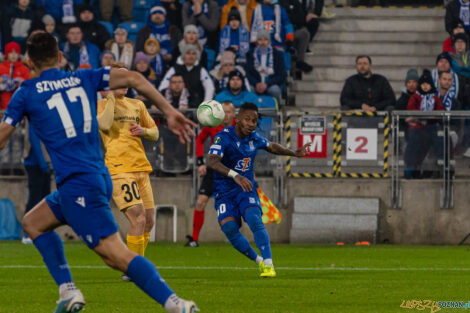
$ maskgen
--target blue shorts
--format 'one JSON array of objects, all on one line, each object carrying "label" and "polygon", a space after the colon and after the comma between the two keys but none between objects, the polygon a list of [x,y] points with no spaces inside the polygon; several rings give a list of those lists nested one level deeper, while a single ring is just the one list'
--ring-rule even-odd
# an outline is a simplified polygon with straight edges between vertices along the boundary
[{"label": "blue shorts", "polygon": [[242,192],[236,193],[232,195],[226,195],[218,196],[215,200],[215,208],[217,212],[219,225],[223,219],[229,217],[234,218],[241,227],[241,217],[244,217],[245,213],[247,209],[254,208],[259,210],[259,214],[262,214],[261,206],[257,191],[253,187],[253,190],[249,192]]},{"label": "blue shorts", "polygon": [[68,224],[87,245],[91,249],[95,248],[99,243],[101,238],[107,237],[118,231],[118,226],[115,221],[109,203],[113,192],[112,182],[108,174],[100,174],[85,173],[81,174],[75,174],[59,185],[57,190],[47,196],[46,200],[48,204],[55,216],[60,222]]}]

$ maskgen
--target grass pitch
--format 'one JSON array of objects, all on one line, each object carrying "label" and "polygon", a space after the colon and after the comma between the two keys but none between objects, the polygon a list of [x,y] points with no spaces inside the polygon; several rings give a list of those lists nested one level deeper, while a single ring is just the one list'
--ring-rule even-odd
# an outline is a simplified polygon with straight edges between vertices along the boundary
[{"label": "grass pitch", "polygon": [[[273,254],[278,277],[274,279],[262,279],[258,277],[257,267],[228,244],[202,244],[201,248],[185,248],[180,244],[157,243],[149,245],[146,256],[158,266],[160,274],[181,297],[194,300],[203,313],[251,313],[332,312],[336,313],[393,312],[432,312],[427,307],[424,311],[399,307],[404,300],[469,301],[470,251],[469,247],[417,246],[344,246],[340,247],[324,245],[273,245]],[[0,242],[0,313],[53,313],[58,295],[58,290],[33,245],[25,246],[18,242]],[[131,283],[122,282],[119,273],[104,266],[103,262],[82,243],[65,243],[65,249],[76,284],[82,291],[86,300],[86,313],[145,313],[165,311]],[[442,309],[441,312],[460,312],[464,309]]]}]

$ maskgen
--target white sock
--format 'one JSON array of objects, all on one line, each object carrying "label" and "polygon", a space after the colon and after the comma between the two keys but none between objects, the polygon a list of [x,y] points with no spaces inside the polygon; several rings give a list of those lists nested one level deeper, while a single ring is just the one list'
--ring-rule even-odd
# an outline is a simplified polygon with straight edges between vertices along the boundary
[{"label": "white sock", "polygon": [[273,266],[273,262],[272,259],[264,259],[264,262],[265,266],[269,266],[271,267]]},{"label": "white sock", "polygon": [[258,264],[263,261],[263,258],[260,256],[258,254],[255,260],[256,264]]},{"label": "white sock", "polygon": [[180,299],[174,292],[166,301],[164,305],[164,308],[169,312],[173,309],[179,307]]},{"label": "white sock", "polygon": [[67,297],[69,291],[72,291],[77,290],[79,289],[75,286],[74,282],[66,282],[68,283],[64,283],[59,286],[59,291],[60,297],[61,299]]}]

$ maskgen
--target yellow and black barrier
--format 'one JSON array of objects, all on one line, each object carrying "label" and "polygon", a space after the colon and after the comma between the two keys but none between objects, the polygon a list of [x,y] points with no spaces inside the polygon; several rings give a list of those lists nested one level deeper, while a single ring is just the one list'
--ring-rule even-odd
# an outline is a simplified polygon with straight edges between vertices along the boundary
[{"label": "yellow and black barrier", "polygon": [[[380,116],[375,112],[369,112],[354,111],[350,112],[342,112],[335,115],[333,122],[333,164],[332,173],[326,173],[292,172],[291,163],[291,157],[286,157],[286,172],[288,177],[299,178],[385,178],[389,176],[388,171],[389,142],[390,126],[390,120],[388,114],[384,115],[384,140],[383,147],[384,151],[383,158],[383,173],[343,173],[341,166],[342,144],[341,145],[342,135],[342,116],[350,116],[373,117]],[[287,147],[291,148],[291,116],[288,116],[285,126]]]}]

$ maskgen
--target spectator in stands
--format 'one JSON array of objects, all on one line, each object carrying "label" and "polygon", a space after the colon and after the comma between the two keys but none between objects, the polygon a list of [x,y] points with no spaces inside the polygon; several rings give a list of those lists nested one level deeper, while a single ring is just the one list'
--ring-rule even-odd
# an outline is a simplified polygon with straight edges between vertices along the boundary
[{"label": "spectator in stands", "polygon": [[194,25],[191,24],[184,27],[184,35],[182,40],[178,44],[174,52],[174,55],[177,60],[177,64],[183,64],[181,54],[182,49],[186,45],[194,45],[198,48],[200,55],[200,59],[199,57],[198,63],[207,68],[207,54],[202,43],[199,41],[198,34],[198,28]]},{"label": "spectator in stands", "polygon": [[312,41],[318,30],[319,26],[319,19],[322,15],[327,18],[332,18],[337,14],[331,14],[327,12],[324,8],[324,1],[322,0],[311,1],[301,0],[302,8],[305,8],[306,14],[305,20],[306,22],[306,26],[309,32],[310,36],[310,42]]},{"label": "spectator in stands", "polygon": [[113,52],[108,50],[107,50],[103,52],[101,56],[101,67],[110,66],[114,63],[116,62],[116,58]]},{"label": "spectator in stands", "polygon": [[29,0],[18,0],[16,4],[6,8],[2,8],[3,13],[2,20],[2,32],[4,43],[14,41],[20,44],[22,50],[25,51],[26,45],[26,41],[31,31],[40,27],[37,22],[35,14],[31,7],[29,6],[30,2]]},{"label": "spectator in stands", "polygon": [[45,14],[42,18],[42,22],[44,25],[44,30],[48,33],[52,35],[58,42],[60,41],[60,37],[55,28],[56,28],[56,24],[54,19],[51,15],[47,14]]},{"label": "spectator in stands", "polygon": [[457,110],[459,109],[460,105],[455,92],[452,88],[453,84],[453,74],[449,71],[440,71],[438,77],[438,85],[436,89],[436,93],[442,103],[444,108],[446,111]]},{"label": "spectator in stands", "polygon": [[232,8],[236,8],[240,12],[241,20],[242,25],[248,30],[252,29],[251,28],[252,15],[254,10],[259,3],[255,0],[229,0],[228,3],[223,6],[221,11],[220,28],[221,30],[227,25],[228,21],[228,15]]},{"label": "spectator in stands", "polygon": [[61,49],[63,52],[65,57],[68,61],[68,64],[73,71],[83,65],[88,64],[93,68],[98,68],[100,63],[99,60],[100,53],[99,48],[95,45],[87,41],[83,40],[83,34],[80,28],[77,24],[73,24],[69,26],[66,36],[67,41],[61,45]]},{"label": "spectator in stands", "polygon": [[[313,70],[312,66],[305,62],[305,54],[307,50],[310,40],[311,35],[307,27],[307,12],[303,6],[301,0],[281,0],[280,2],[281,6],[285,9],[289,18],[293,25],[294,29],[294,42],[293,42],[296,54],[296,67],[307,74]],[[315,19],[311,18],[309,21]]]},{"label": "spectator in stands", "polygon": [[136,71],[140,72],[147,80],[155,86],[157,81],[157,77],[150,65],[151,60],[150,59],[144,52],[137,52],[135,56],[134,65]]},{"label": "spectator in stands", "polygon": [[455,26],[460,22],[462,22],[466,33],[470,35],[470,4],[469,0],[453,0],[446,6],[445,25],[446,31],[451,35]]},{"label": "spectator in stands", "polygon": [[228,24],[221,30],[219,38],[219,42],[218,59],[220,59],[221,54],[228,48],[233,48],[237,53],[237,63],[246,64],[246,55],[249,50],[250,46],[250,35],[248,30],[241,23],[241,17],[239,12],[236,8],[232,8],[228,15]]},{"label": "spectator in stands", "polygon": [[283,53],[272,47],[270,43],[271,35],[267,30],[262,29],[257,32],[257,46],[248,53],[246,69],[248,79],[254,91],[258,94],[268,94],[274,97],[279,103],[281,98],[282,88],[284,88],[286,80],[286,73]]},{"label": "spectator in stands", "polygon": [[[432,146],[438,159],[442,159],[443,146],[441,137],[437,136],[437,127],[436,123],[430,120],[422,122],[413,117],[408,117],[406,120],[409,126],[408,142],[407,143],[404,157],[405,163],[405,178],[419,178],[421,174],[421,165],[429,150]],[[424,70],[422,75],[419,79],[418,84],[418,91],[412,95],[407,106],[407,110],[416,111],[429,111],[444,110],[442,103],[436,93],[436,89],[433,82],[431,74],[428,70]]]},{"label": "spectator in stands", "polygon": [[187,109],[189,104],[189,93],[188,89],[186,89],[184,80],[182,74],[175,74],[171,76],[168,88],[162,91],[162,93],[167,101],[174,107],[178,109]]},{"label": "spectator in stands", "polygon": [[252,16],[251,33],[251,42],[253,43],[257,41],[257,36],[258,32],[264,29],[268,30],[271,36],[270,40],[273,48],[280,49],[285,49],[286,45],[286,42],[292,43],[294,39],[294,29],[284,8],[283,8],[278,4],[273,4],[274,0],[263,0],[262,4],[258,5],[255,9]]},{"label": "spectator in stands", "polygon": [[196,108],[203,100],[211,100],[215,90],[214,85],[206,69],[196,62],[199,58],[199,51],[197,47],[193,45],[184,45],[182,52],[184,65],[176,64],[167,71],[159,87],[160,92],[164,90],[169,86],[170,79],[174,74],[178,74],[182,75],[186,86],[190,94],[189,108]]},{"label": "spectator in stands", "polygon": [[100,50],[103,50],[106,42],[111,39],[111,37],[106,27],[99,23],[95,18],[92,7],[86,4],[81,4],[78,9],[78,15],[79,19],[78,24],[82,30],[83,34],[85,40],[99,47]]},{"label": "spectator in stands", "polygon": [[240,107],[244,102],[258,103],[258,98],[255,93],[247,91],[244,85],[244,81],[245,77],[241,71],[234,69],[236,70],[231,71],[228,77],[229,81],[228,87],[220,93],[216,95],[215,100],[221,103],[225,101],[229,101],[233,103],[235,107]]},{"label": "spectator in stands", "polygon": [[145,41],[144,50],[145,54],[149,57],[150,61],[150,65],[151,69],[155,72],[156,78],[156,86],[160,85],[160,82],[163,77],[165,69],[165,64],[160,54],[160,47],[159,43],[156,39],[150,38]]},{"label": "spectator in stands", "polygon": [[0,110],[5,110],[13,94],[23,81],[30,78],[30,70],[22,63],[20,59],[21,51],[19,44],[15,42],[11,42],[5,45],[5,58],[4,62],[0,64]]},{"label": "spectator in stands", "polygon": [[149,19],[146,26],[141,29],[138,33],[136,45],[136,51],[144,51],[145,41],[149,38],[153,38],[159,41],[160,47],[160,53],[162,57],[165,62],[169,62],[173,59],[172,52],[173,50],[171,42],[170,25],[166,18],[166,11],[164,7],[158,5],[151,8],[150,13]]},{"label": "spectator in stands", "polygon": [[361,55],[356,58],[356,66],[357,74],[349,77],[346,81],[342,90],[340,100],[342,110],[355,110],[359,109],[365,112],[371,111],[373,112],[393,109],[395,105],[395,96],[392,88],[389,82],[384,76],[377,74],[373,74],[371,71],[371,58],[365,55]]},{"label": "spectator in stands", "polygon": [[455,53],[450,53],[451,59],[452,59],[451,64],[452,70],[454,71],[459,75],[461,75],[467,78],[470,78],[470,67],[469,58],[470,54],[467,48],[468,46],[468,38],[466,34],[460,33],[453,37],[453,46],[455,50]]},{"label": "spectator in stands", "polygon": [[105,44],[105,49],[113,52],[113,53],[117,60],[117,62],[121,62],[125,64],[127,68],[131,68],[133,63],[134,53],[135,55],[134,44],[132,41],[128,39],[128,33],[126,29],[122,28],[116,28],[114,32],[114,39],[109,39]]},{"label": "spectator in stands", "polygon": [[111,20],[115,4],[117,2],[119,10],[120,20],[122,22],[132,22],[133,18],[133,0],[100,0],[100,5],[101,19],[107,22],[111,22]]},{"label": "spectator in stands", "polygon": [[219,8],[217,2],[213,0],[188,0],[183,5],[182,17],[183,21],[183,26],[190,25],[190,24],[194,25],[198,28],[199,40],[202,45],[208,44],[209,49],[216,50],[218,29],[220,21],[220,17]]},{"label": "spectator in stands", "polygon": [[236,54],[233,50],[229,49],[221,53],[220,63],[213,68],[210,73],[215,82],[216,92],[219,93],[223,90],[228,86],[228,79],[230,72],[236,69],[242,73],[245,76],[244,83],[246,90],[251,91],[251,88],[248,80],[245,75],[245,71],[242,66],[236,64]]},{"label": "spectator in stands", "polygon": [[166,17],[170,24],[175,26],[179,29],[181,30],[183,29],[182,22],[182,4],[177,0],[161,0],[161,4],[165,9],[167,14]]},{"label": "spectator in stands", "polygon": [[418,81],[419,77],[418,73],[416,69],[409,69],[406,75],[405,81],[405,85],[402,90],[401,96],[400,97],[397,101],[395,107],[396,110],[407,110],[407,106],[410,98],[416,91],[418,86]]},{"label": "spectator in stands", "polygon": [[448,93],[452,95],[453,98],[456,97],[460,98],[461,96],[463,99],[463,95],[459,95],[459,80],[458,75],[451,69],[451,65],[452,59],[448,52],[443,52],[437,56],[436,61],[436,68],[432,72],[433,81],[436,88],[439,92],[440,86],[440,81],[439,77],[441,72],[450,72],[452,76],[452,85],[449,90]]},{"label": "spectator in stands", "polygon": [[450,37],[446,38],[443,44],[443,52],[448,52],[455,53],[452,42],[452,37],[458,34],[459,33],[465,33],[465,31],[463,23],[459,21],[453,28],[452,31],[452,33],[450,33]]}]

